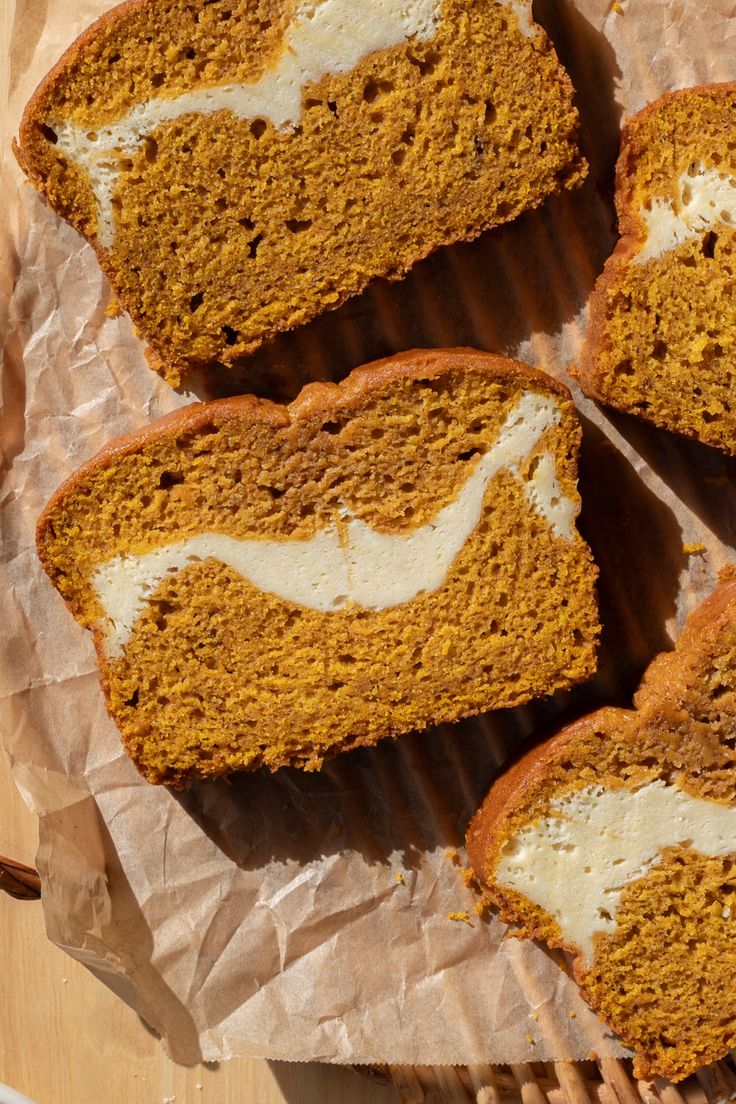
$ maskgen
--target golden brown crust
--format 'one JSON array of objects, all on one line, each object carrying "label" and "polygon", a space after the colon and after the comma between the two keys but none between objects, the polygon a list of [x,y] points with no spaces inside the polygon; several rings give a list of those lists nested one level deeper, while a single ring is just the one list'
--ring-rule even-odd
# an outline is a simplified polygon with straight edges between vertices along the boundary
[{"label": "golden brown crust", "polygon": [[100,40],[113,37],[117,31],[125,29],[132,16],[140,15],[148,11],[155,17],[161,11],[161,0],[122,0],[122,2],[101,15],[74,40],[39,84],[25,107],[19,127],[19,141],[13,140],[12,147],[20,167],[39,190],[44,191],[45,180],[31,154],[38,141],[36,130],[47,102],[73,66],[89,47],[96,45]]},{"label": "golden brown crust", "polygon": [[[702,85],[667,93],[627,120],[623,126],[615,176],[615,203],[618,219],[619,238],[597,281],[589,302],[589,320],[579,363],[570,370],[588,396],[685,436],[700,440],[736,455],[736,430],[727,402],[724,407],[721,392],[708,387],[709,370],[696,371],[694,382],[686,364],[659,363],[664,351],[655,347],[648,358],[630,344],[625,351],[612,337],[614,320],[620,311],[636,309],[620,305],[621,297],[631,297],[631,278],[633,262],[645,242],[646,228],[640,213],[641,203],[651,201],[650,181],[640,179],[644,157],[652,157],[656,141],[666,153],[679,144],[687,151],[685,136],[676,133],[677,119],[670,120],[668,112],[680,109],[716,110],[736,98],[736,82]],[[630,381],[624,390],[618,377],[618,359],[633,361],[624,368]],[[675,280],[671,301],[675,311],[681,311]],[[649,263],[641,268],[652,271],[654,280],[666,278]],[[661,397],[652,382],[660,375],[663,380]],[[722,135],[723,151],[715,150],[719,160],[726,149],[728,133]],[[719,369],[724,380],[730,370],[730,360]],[[657,299],[656,305],[646,305],[653,315],[662,310]],[[656,345],[662,336],[657,323],[653,330]],[[684,258],[687,265],[693,267],[696,261],[689,255]],[[693,145],[689,157],[694,158],[697,152]],[[709,320],[703,329],[714,328]]]},{"label": "golden brown crust", "polygon": [[[709,1012],[693,1005],[692,1031],[686,1015],[700,974],[682,972],[678,948],[667,959],[667,940],[654,951],[643,943],[635,908],[651,907],[662,882],[696,878],[699,862],[710,885],[731,879],[729,862],[710,860],[686,849],[670,849],[653,874],[628,885],[622,899],[620,928],[611,936],[596,936],[594,962],[587,964],[579,947],[566,940],[554,918],[528,898],[495,879],[503,847],[521,828],[544,818],[551,800],[588,786],[637,787],[661,779],[699,797],[736,805],[736,757],[731,747],[736,716],[736,579],[727,571],[720,586],[691,614],[673,652],[657,656],[645,673],[632,710],[604,708],[573,723],[528,752],[495,782],[467,829],[469,858],[488,899],[498,907],[504,920],[519,927],[521,936],[539,939],[573,954],[573,973],[591,1007],[637,1052],[637,1075],[682,1079],[702,1064],[722,1056],[736,1037],[736,1006],[729,1013],[727,996],[718,996],[711,1023],[699,1023]],[[653,955],[651,970],[665,978],[675,1005],[680,1002],[677,1026],[664,1027],[665,1042],[660,1041],[659,1007],[648,993],[632,1006],[632,994],[646,985],[648,954]],[[702,961],[721,955],[720,944],[707,950],[697,944],[697,916],[683,899],[683,927]],[[727,981],[729,966],[725,965],[726,981],[719,973],[717,989],[725,994],[736,985],[736,976]],[[646,930],[657,931],[656,911]],[[732,938],[719,930],[718,941]]]},{"label": "golden brown crust", "polygon": [[736,93],[736,81],[704,84],[665,93],[640,111],[626,120],[622,126],[619,155],[616,166],[615,201],[619,224],[619,231],[622,238],[635,236],[641,228],[641,222],[632,206],[637,162],[642,147],[641,136],[650,122],[662,113],[669,105],[692,101],[696,98],[717,101]]},{"label": "golden brown crust", "polygon": [[178,434],[195,433],[210,424],[217,425],[230,419],[247,417],[251,421],[276,426],[285,426],[301,418],[309,418],[321,412],[326,415],[360,401],[365,395],[397,380],[424,377],[430,378],[459,369],[498,373],[499,378],[521,379],[570,400],[570,391],[562,382],[520,361],[468,348],[436,350],[410,350],[357,367],[340,383],[314,382],[306,385],[290,404],[285,405],[251,395],[234,396],[202,403],[197,402],[162,417],[152,424],[116,438],[67,478],[52,496],[39,517],[36,528],[36,539],[38,554],[47,572],[52,570],[45,558],[45,532],[59,502],[97,470],[103,468],[115,458],[129,454],[170,434],[173,429]]},{"label": "golden brown crust", "polygon": [[[482,882],[490,882],[500,846],[506,835],[509,819],[517,807],[527,802],[529,792],[537,788],[544,779],[551,763],[561,756],[566,748],[594,726],[597,714],[580,719],[550,739],[529,749],[496,780],[484,801],[471,820],[467,830],[466,845],[471,865]],[[495,896],[501,888],[495,884],[490,889]]]},{"label": "golden brown crust", "polygon": [[498,778],[469,824],[466,842],[471,863],[478,874],[484,880],[492,877],[500,844],[507,834],[510,820],[519,808],[527,808],[530,794],[538,790],[547,779],[551,765],[562,759],[570,748],[582,744],[592,733],[601,729],[613,731],[618,727],[628,728],[631,721],[651,703],[679,701],[687,689],[682,677],[690,672],[691,661],[701,657],[727,628],[736,622],[736,579],[731,578],[723,582],[691,613],[673,651],[656,656],[644,673],[635,698],[635,711],[607,706],[581,718],[564,728],[554,736],[531,748]]},{"label": "golden brown crust", "polygon": [[13,139],[12,148],[19,166],[29,179],[40,191],[44,190],[44,179],[36,165],[34,158],[29,155],[38,140],[34,130],[38,125],[38,116],[48,96],[59,78],[64,76],[69,65],[74,62],[81,52],[101,34],[123,23],[131,11],[143,4],[153,7],[157,0],[124,0],[120,4],[102,15],[75,39],[40,83],[28,102],[20,122],[18,140]]}]

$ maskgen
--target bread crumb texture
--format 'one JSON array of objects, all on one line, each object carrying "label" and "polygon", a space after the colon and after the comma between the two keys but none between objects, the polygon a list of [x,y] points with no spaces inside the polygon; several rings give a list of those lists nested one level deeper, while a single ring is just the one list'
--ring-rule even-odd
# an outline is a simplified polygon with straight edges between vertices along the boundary
[{"label": "bread crumb texture", "polygon": [[[489,709],[512,706],[592,676],[599,630],[594,592],[596,571],[588,548],[573,526],[569,538],[558,536],[525,492],[544,454],[553,456],[561,493],[577,504],[576,461],[580,430],[568,392],[546,376],[502,358],[458,351],[406,354],[354,372],[342,385],[311,384],[289,408],[247,397],[194,406],[107,450],[70,479],[49,503],[38,525],[38,547],[44,566],[80,621],[94,629],[108,708],[136,765],[150,781],[172,783],[262,766],[319,768],[325,755]],[[134,557],[202,532],[284,542],[310,539],[349,512],[380,534],[411,535],[455,499],[484,452],[495,444],[504,421],[530,389],[553,399],[560,413],[515,471],[501,469],[486,488],[479,520],[452,562],[442,584],[388,609],[367,609],[352,601],[327,614],[266,592],[214,557],[200,560],[160,579],[140,609],[121,654],[111,657],[104,637],[108,624],[92,579],[98,566],[124,554]]]},{"label": "bread crumb texture", "polygon": [[[468,849],[488,896],[509,923],[521,924],[523,935],[568,948],[574,955],[574,975],[593,1010],[635,1050],[635,1076],[647,1078],[658,1075],[677,1081],[726,1054],[736,1043],[736,840],[731,853],[714,856],[701,853],[678,838],[677,821],[672,823],[674,845],[663,848],[643,874],[624,885],[610,930],[595,932],[592,962],[564,934],[557,919],[523,893],[496,880],[502,856],[528,827],[548,822],[551,802],[582,791],[637,791],[655,782],[723,807],[724,817],[736,804],[736,581],[725,582],[692,616],[674,652],[658,656],[650,666],[635,699],[636,710],[606,708],[579,721],[529,753],[496,782],[468,830]],[[591,836],[586,869],[596,866],[598,841]],[[611,831],[628,839],[632,825],[611,824]],[[607,885],[616,885],[616,867],[611,868]]]},{"label": "bread crumb texture", "polygon": [[59,123],[75,125],[89,145],[139,104],[234,83],[253,84],[275,69],[283,53],[285,36],[302,11],[286,0],[140,0],[107,15],[72,47],[29,102],[20,130],[18,157],[26,173],[57,211],[93,242],[114,290],[160,359],[159,370],[174,384],[186,368],[215,362],[229,366],[278,332],[298,326],[363,289],[376,276],[398,279],[418,260],[442,244],[470,238],[539,204],[550,193],[578,185],[587,171],[577,147],[577,113],[572,104],[573,89],[544,32],[524,33],[510,4],[480,0],[443,0],[434,37],[411,37],[390,48],[369,53],[348,72],[327,74],[304,86],[297,125],[278,128],[267,117],[241,118],[226,108],[207,115],[191,112],[160,123],[133,148],[92,155],[95,173],[115,174],[111,206],[115,237],[108,246],[98,239],[99,208],[84,164],[61,151]]},{"label": "bread crumb texture", "polygon": [[700,87],[666,95],[625,123],[617,172],[616,200],[621,238],[598,280],[591,301],[586,348],[577,374],[585,392],[603,402],[736,456],[736,407],[733,396],[736,379],[736,140],[733,123],[736,106],[736,86],[729,84]]}]

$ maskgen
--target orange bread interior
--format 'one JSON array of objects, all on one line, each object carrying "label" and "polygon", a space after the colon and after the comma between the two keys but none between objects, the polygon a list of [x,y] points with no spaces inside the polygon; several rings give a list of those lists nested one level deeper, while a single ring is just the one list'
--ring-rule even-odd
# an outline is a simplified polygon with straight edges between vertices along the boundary
[{"label": "orange bread interior", "polygon": [[568,949],[574,956],[574,974],[592,1008],[636,1051],[635,1075],[648,1078],[658,1074],[676,1081],[726,1054],[736,1043],[736,690],[736,580],[722,584],[691,617],[673,652],[661,655],[651,665],[636,696],[634,711],[607,707],[582,719],[532,750],[495,783],[470,826],[467,839],[471,859],[488,895],[508,922],[520,925],[520,934]]},{"label": "orange bread interior", "polygon": [[395,279],[438,246],[475,235],[537,205],[550,193],[579,184],[586,170],[577,148],[577,117],[570,83],[542,29],[531,23],[526,0],[326,0],[132,0],[106,15],[72,46],[31,99],[22,121],[17,155],[29,178],[56,210],[91,241],[117,294],[154,352],[152,363],[174,384],[187,367],[217,362],[228,367],[272,336],[339,304],[379,276]]},{"label": "orange bread interior", "polygon": [[695,438],[735,456],[736,452],[736,408],[733,397],[736,374],[736,143],[733,131],[736,85],[724,84],[689,89],[665,96],[628,121],[624,128],[617,172],[616,199],[621,237],[598,280],[591,301],[587,341],[577,375],[585,392],[605,403],[653,422],[657,426]]},{"label": "orange bread interior", "polygon": [[356,370],[341,385],[312,384],[288,407],[248,397],[192,406],[107,449],[63,484],[38,521],[38,546],[43,565],[79,620],[94,631],[108,708],[138,769],[151,781],[174,783],[263,765],[317,767],[328,754],[485,710],[519,704],[588,678],[594,673],[598,625],[591,554],[577,531],[576,459],[580,429],[568,391],[543,373],[497,356],[457,350],[409,353]]}]

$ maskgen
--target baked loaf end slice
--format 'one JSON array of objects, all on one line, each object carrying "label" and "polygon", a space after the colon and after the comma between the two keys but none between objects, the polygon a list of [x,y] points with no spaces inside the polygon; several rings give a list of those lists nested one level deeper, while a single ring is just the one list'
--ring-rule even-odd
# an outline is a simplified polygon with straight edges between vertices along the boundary
[{"label": "baked loaf end slice", "polygon": [[736,372],[736,154],[733,125],[736,108],[736,84],[722,84],[692,88],[662,97],[625,124],[617,170],[616,201],[621,237],[593,291],[586,347],[577,374],[584,391],[603,402],[651,421],[656,425],[700,440],[732,455],[736,454],[736,406],[733,395]]},{"label": "baked loaf end slice", "polygon": [[691,617],[674,651],[656,658],[647,671],[632,711],[607,707],[580,720],[530,752],[496,782],[470,825],[467,840],[471,861],[490,898],[508,922],[521,925],[521,934],[569,950],[574,956],[574,974],[592,1008],[636,1051],[635,1074],[640,1077],[662,1076],[679,1081],[702,1065],[723,1057],[736,1043],[736,734],[736,581],[724,582]]},{"label": "baked loaf end slice", "polygon": [[215,362],[228,366],[277,333],[295,327],[362,290],[373,277],[397,278],[439,245],[474,236],[539,204],[548,194],[579,184],[586,170],[577,148],[577,113],[572,104],[573,89],[544,32],[531,20],[526,0],[135,0],[104,16],[72,46],[30,100],[21,125],[17,157],[30,179],[54,207],[92,242],[115,291],[156,354],[152,361],[173,384],[185,368]]},{"label": "baked loaf end slice", "polygon": [[150,781],[174,783],[262,766],[319,767],[325,755],[485,710],[524,702],[587,678],[594,672],[598,631],[593,558],[573,525],[578,511],[576,460],[580,430],[568,390],[545,375],[503,358],[458,350],[409,353],[356,370],[341,385],[311,384],[287,408],[248,396],[189,407],[110,447],[74,475],[54,496],[38,523],[38,549],[45,568],[81,623],[93,629],[108,707],[138,768]]}]

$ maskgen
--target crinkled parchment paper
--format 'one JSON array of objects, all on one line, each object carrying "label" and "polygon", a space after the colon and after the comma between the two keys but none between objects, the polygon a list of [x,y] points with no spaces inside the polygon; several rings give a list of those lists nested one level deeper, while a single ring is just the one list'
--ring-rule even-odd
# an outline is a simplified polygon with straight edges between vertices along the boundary
[{"label": "crinkled parchment paper", "polygon": [[[184,1062],[241,1055],[350,1062],[441,1063],[507,1062],[618,1053],[554,959],[535,945],[507,939],[499,920],[480,921],[460,874],[464,827],[503,760],[540,724],[604,702],[627,702],[644,666],[668,641],[732,554],[736,502],[733,460],[599,408],[576,393],[584,423],[582,527],[601,567],[601,606],[605,627],[599,677],[571,695],[342,756],[316,775],[258,773],[176,794],[144,784],[123,754],[97,685],[92,646],[45,578],[33,553],[34,519],[57,484],[109,440],[198,396],[174,392],[149,370],[128,317],[107,317],[110,294],[88,245],[43,205],[9,158],[2,179],[4,242],[0,280],[3,333],[3,579],[0,610],[4,631],[0,729],[17,784],[40,818],[39,864],[49,936],[114,986],[161,1034],[174,1059]],[[398,285],[379,284],[339,311],[275,343],[253,359],[251,379],[260,392],[288,396],[307,378],[340,377],[360,362],[410,347],[467,344],[515,355],[562,378],[579,345],[587,297],[613,241],[611,173],[620,119],[667,88],[736,76],[736,3],[624,0],[614,12],[606,0],[545,0],[539,11],[577,85],[591,173],[587,185],[477,242],[442,251]],[[76,34],[109,5],[102,0],[17,0],[10,74],[10,134],[35,84]],[[210,394],[238,388],[231,380],[209,381]],[[468,923],[448,918],[467,911]]]}]

